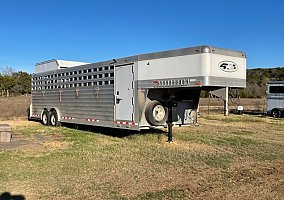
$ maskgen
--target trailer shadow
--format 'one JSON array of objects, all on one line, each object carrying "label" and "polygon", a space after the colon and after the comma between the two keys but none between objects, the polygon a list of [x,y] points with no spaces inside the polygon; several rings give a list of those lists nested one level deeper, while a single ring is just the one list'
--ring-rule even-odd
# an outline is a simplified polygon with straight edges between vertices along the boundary
[{"label": "trailer shadow", "polygon": [[26,199],[24,195],[11,195],[11,193],[9,192],[5,192],[0,195],[0,200],[24,200]]},{"label": "trailer shadow", "polygon": [[61,125],[65,127],[71,128],[79,130],[92,132],[94,133],[98,133],[109,136],[115,137],[122,138],[137,134],[153,134],[157,135],[162,134],[160,135],[165,135],[168,133],[160,129],[147,129],[138,131],[132,130],[122,129],[118,129],[105,127],[101,127],[85,125],[72,124],[66,123],[62,123]]}]

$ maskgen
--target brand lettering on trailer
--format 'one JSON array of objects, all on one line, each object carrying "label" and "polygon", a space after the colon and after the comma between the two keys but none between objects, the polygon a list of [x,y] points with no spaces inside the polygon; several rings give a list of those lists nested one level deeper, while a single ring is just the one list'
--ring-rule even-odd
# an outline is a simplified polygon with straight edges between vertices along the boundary
[{"label": "brand lettering on trailer", "polygon": [[201,86],[202,84],[202,82],[195,79],[170,79],[166,80],[153,80],[153,86],[156,87],[180,87],[197,86]]},{"label": "brand lettering on trailer", "polygon": [[234,72],[238,70],[238,65],[235,63],[231,61],[223,61],[219,63],[219,68],[224,71],[227,72]]}]

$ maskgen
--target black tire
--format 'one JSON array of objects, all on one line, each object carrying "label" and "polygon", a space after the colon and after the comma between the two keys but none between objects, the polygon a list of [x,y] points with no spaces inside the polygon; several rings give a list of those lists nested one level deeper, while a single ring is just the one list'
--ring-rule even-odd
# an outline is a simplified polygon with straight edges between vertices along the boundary
[{"label": "black tire", "polygon": [[273,109],[271,113],[272,115],[272,117],[276,118],[280,118],[281,116],[281,111],[280,110],[275,108],[276,109]]},{"label": "black tire", "polygon": [[42,120],[41,121],[43,125],[48,126],[50,125],[50,113],[46,110],[45,109],[42,115]]},{"label": "black tire", "polygon": [[146,119],[150,125],[157,126],[165,124],[166,121],[168,117],[168,109],[159,102],[160,101],[155,100],[150,102],[149,102],[146,107],[145,114]]},{"label": "black tire", "polygon": [[50,125],[52,126],[56,126],[56,127],[60,126],[60,122],[58,120],[58,115],[56,111],[54,109],[52,112],[51,110],[50,117]]}]

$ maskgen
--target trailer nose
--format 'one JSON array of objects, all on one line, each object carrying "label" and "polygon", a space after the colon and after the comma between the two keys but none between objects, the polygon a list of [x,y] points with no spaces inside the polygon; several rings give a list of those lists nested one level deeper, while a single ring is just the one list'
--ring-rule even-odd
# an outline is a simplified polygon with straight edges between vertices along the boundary
[{"label": "trailer nose", "polygon": [[211,50],[209,46],[202,46],[201,51],[201,53],[211,53]]}]

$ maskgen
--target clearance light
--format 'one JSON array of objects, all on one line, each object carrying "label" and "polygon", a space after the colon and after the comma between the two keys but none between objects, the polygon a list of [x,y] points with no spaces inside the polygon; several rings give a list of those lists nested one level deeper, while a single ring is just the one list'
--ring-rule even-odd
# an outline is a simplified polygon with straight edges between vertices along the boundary
[{"label": "clearance light", "polygon": [[201,82],[199,81],[197,81],[193,84],[196,85],[201,85]]},{"label": "clearance light", "polygon": [[154,80],[153,82],[154,84],[158,84],[158,80]]}]

